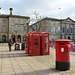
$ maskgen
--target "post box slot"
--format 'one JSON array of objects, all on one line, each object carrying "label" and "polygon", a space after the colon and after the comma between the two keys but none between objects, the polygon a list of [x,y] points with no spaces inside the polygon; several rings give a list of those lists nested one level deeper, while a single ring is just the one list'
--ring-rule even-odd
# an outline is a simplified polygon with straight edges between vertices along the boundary
[{"label": "post box slot", "polygon": [[60,45],[64,45],[64,43],[60,43]]}]

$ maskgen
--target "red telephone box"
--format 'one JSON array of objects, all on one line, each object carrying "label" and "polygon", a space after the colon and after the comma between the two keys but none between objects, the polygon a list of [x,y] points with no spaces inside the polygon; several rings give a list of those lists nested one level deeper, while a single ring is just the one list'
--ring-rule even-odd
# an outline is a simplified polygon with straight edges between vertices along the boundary
[{"label": "red telephone box", "polygon": [[25,48],[27,55],[29,52],[29,34],[31,33],[27,33],[26,36],[26,50]]},{"label": "red telephone box", "polygon": [[49,33],[43,32],[41,33],[40,34],[40,54],[44,55],[48,55],[49,53]]},{"label": "red telephone box", "polygon": [[69,52],[70,48],[70,41],[72,40],[60,39],[62,40],[57,40],[55,41],[56,45],[56,69],[59,70],[63,70],[63,71],[71,69],[70,68],[70,50]]},{"label": "red telephone box", "polygon": [[40,55],[40,34],[37,32],[32,32],[31,34],[30,32],[29,39],[29,55]]}]

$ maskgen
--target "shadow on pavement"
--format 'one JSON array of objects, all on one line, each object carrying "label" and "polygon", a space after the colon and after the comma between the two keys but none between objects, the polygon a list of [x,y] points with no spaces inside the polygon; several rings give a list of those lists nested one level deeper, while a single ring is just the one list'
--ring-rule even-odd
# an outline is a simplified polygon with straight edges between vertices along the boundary
[{"label": "shadow on pavement", "polygon": [[25,53],[11,53],[9,54],[0,54],[1,57],[0,58],[9,58],[20,57],[27,57],[31,56]]},{"label": "shadow on pavement", "polygon": [[[19,74],[17,75],[43,75],[56,73],[60,73],[62,71],[59,71],[54,68],[50,68],[50,69],[39,70],[26,72],[22,73],[18,73],[15,75]],[[11,75],[13,75],[12,73]]]}]

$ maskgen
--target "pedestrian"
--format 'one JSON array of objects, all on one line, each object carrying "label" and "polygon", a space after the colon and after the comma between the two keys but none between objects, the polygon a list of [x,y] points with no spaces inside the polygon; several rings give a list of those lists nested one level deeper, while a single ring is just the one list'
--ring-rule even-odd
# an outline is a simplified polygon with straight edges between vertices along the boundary
[{"label": "pedestrian", "polygon": [[9,49],[10,52],[11,50],[12,43],[11,38],[8,43]]}]

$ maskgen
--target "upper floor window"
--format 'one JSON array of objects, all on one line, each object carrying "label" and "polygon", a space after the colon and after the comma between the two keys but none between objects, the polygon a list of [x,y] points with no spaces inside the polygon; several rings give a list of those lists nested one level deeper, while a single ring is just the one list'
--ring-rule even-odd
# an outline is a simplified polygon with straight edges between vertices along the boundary
[{"label": "upper floor window", "polygon": [[63,33],[65,33],[65,27],[63,27]]},{"label": "upper floor window", "polygon": [[21,32],[21,26],[18,26],[18,32]]},{"label": "upper floor window", "polygon": [[74,35],[75,33],[75,27],[74,29]]},{"label": "upper floor window", "polygon": [[2,31],[5,32],[6,32],[6,26],[4,24],[2,27]]},{"label": "upper floor window", "polygon": [[26,32],[26,26],[23,26],[23,32]]},{"label": "upper floor window", "polygon": [[22,22],[20,21],[22,20],[18,20],[18,23]]},{"label": "upper floor window", "polygon": [[13,20],[12,18],[12,22],[15,22],[14,18]]},{"label": "upper floor window", "polygon": [[60,27],[58,27],[58,33],[60,33]]},{"label": "upper floor window", "polygon": [[53,33],[56,33],[56,27],[53,27]]},{"label": "upper floor window", "polygon": [[49,33],[51,33],[51,26],[49,26]]},{"label": "upper floor window", "polygon": [[69,29],[67,29],[67,33],[69,33]]},{"label": "upper floor window", "polygon": [[71,33],[73,33],[73,28],[71,28]]},{"label": "upper floor window", "polygon": [[23,22],[26,23],[26,21]]},{"label": "upper floor window", "polygon": [[2,20],[4,24],[6,21],[6,20]]},{"label": "upper floor window", "polygon": [[14,32],[15,28],[14,24],[12,27],[12,32]]}]

